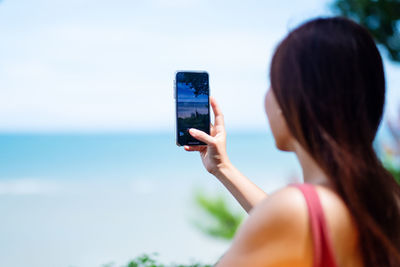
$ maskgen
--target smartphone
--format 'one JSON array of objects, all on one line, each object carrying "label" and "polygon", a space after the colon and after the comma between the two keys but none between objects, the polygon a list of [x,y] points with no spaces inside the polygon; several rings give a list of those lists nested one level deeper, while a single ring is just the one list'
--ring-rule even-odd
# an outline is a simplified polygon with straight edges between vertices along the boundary
[{"label": "smartphone", "polygon": [[209,96],[209,76],[207,72],[203,71],[178,71],[175,75],[175,82],[174,80],[175,90],[176,118],[176,144],[179,146],[190,145],[188,146],[205,145],[206,144],[192,137],[188,131],[191,128],[195,128],[210,134],[210,119]]}]

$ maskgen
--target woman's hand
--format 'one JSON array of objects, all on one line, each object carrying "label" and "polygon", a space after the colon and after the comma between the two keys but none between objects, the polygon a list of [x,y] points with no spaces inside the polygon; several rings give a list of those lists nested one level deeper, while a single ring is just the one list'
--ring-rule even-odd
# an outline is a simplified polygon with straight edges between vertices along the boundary
[{"label": "woman's hand", "polygon": [[217,104],[215,99],[212,97],[210,97],[210,101],[215,117],[215,125],[210,124],[210,135],[202,131],[192,128],[189,131],[190,135],[198,140],[203,142],[207,144],[207,146],[184,146],[185,151],[199,151],[200,153],[203,164],[207,171],[214,175],[215,175],[224,167],[228,166],[230,163],[227,155],[226,148],[226,134],[223,115]]},{"label": "woman's hand", "polygon": [[219,179],[238,201],[244,209],[248,212],[259,203],[267,196],[265,192],[237,170],[229,161],[226,150],[226,136],[223,115],[214,98],[210,98],[211,105],[215,116],[215,125],[210,124],[210,135],[202,131],[195,129],[190,129],[189,132],[193,137],[207,144],[206,146],[184,146],[185,151],[199,151],[200,153],[203,164],[208,171]]}]

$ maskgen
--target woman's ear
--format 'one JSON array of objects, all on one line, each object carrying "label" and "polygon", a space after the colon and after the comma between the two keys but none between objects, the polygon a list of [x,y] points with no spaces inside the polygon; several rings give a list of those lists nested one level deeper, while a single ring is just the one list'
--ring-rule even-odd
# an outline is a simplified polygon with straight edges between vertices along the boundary
[{"label": "woman's ear", "polygon": [[276,99],[271,87],[265,95],[265,109],[268,119],[270,127],[274,137],[276,146],[279,150],[286,151],[291,151],[291,145],[292,137],[287,126],[285,117],[283,116],[283,112]]}]

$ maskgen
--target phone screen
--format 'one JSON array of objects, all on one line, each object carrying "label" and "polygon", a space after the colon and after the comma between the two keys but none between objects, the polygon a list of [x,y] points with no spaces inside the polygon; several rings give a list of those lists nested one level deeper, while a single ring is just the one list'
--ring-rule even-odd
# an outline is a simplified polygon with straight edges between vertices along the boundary
[{"label": "phone screen", "polygon": [[177,145],[204,145],[206,144],[194,138],[189,134],[188,129],[195,128],[203,131],[209,134],[210,128],[209,101],[209,77],[207,72],[177,72],[175,80],[176,82],[176,106],[177,128]]}]

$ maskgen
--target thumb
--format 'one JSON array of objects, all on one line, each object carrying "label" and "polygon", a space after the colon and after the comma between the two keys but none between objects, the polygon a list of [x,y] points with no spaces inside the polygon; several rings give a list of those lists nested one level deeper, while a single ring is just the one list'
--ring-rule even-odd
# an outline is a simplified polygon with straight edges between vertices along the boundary
[{"label": "thumb", "polygon": [[203,142],[207,144],[208,145],[210,145],[214,143],[214,138],[206,133],[202,131],[197,129],[191,128],[189,131],[190,135],[198,140]]}]

